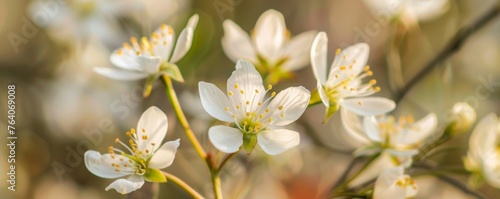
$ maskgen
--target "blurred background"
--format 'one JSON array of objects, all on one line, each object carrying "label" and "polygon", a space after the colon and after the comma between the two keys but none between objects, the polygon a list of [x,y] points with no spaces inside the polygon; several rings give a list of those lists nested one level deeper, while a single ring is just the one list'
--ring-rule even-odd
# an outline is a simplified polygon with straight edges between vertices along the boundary
[{"label": "blurred background", "polygon": [[[135,127],[142,112],[152,105],[157,106],[168,115],[170,124],[166,140],[182,139],[174,164],[165,170],[175,174],[204,195],[211,198],[211,187],[208,169],[199,158],[177,122],[160,82],[156,84],[151,95],[144,100],[141,96],[143,82],[116,81],[94,73],[92,67],[110,67],[109,54],[132,36],[147,36],[163,23],[172,25],[177,34],[185,27],[188,18],[196,13],[200,16],[191,50],[178,64],[186,82],[175,86],[195,131],[202,144],[208,151],[216,152],[207,139],[207,129],[215,122],[202,110],[197,93],[197,81],[211,81],[223,88],[235,65],[223,52],[220,41],[223,35],[222,22],[230,18],[248,33],[252,30],[260,14],[269,9],[278,10],[284,15],[287,27],[293,35],[312,30],[325,31],[329,39],[328,63],[332,63],[335,50],[359,42],[367,42],[371,47],[369,63],[382,91],[376,95],[394,99],[399,89],[439,52],[458,30],[481,16],[495,5],[496,0],[450,0],[437,16],[422,18],[402,14],[395,19],[381,14],[366,1],[318,0],[305,1],[291,0],[269,1],[257,0],[1,0],[0,5],[0,88],[0,128],[7,129],[7,85],[16,84],[16,132],[18,137],[16,149],[16,192],[9,191],[6,174],[0,182],[0,195],[5,198],[59,199],[148,198],[148,189],[160,188],[160,198],[190,198],[185,192],[172,183],[161,184],[157,187],[147,183],[142,190],[129,195],[103,190],[112,180],[99,178],[88,171],[83,162],[83,153],[90,149],[105,152],[116,137],[124,137],[126,130]],[[222,173],[223,191],[227,198],[315,198],[330,188],[351,160],[351,150],[338,135],[342,128],[337,113],[328,124],[322,125],[324,107],[318,106],[306,110],[305,115],[292,127],[301,132],[301,145],[278,156],[269,157],[258,151],[249,156],[241,154],[231,161]],[[469,37],[458,52],[441,62],[414,87],[399,104],[395,114],[413,114],[417,119],[430,112],[436,112],[441,122],[446,120],[445,113],[456,102],[465,101],[477,110],[478,120],[491,111],[500,114],[500,18],[495,19]],[[416,198],[470,198],[466,194],[433,177],[423,176],[416,178],[420,186],[420,194]],[[469,134],[458,136],[446,144],[461,146],[461,150],[433,159],[439,164],[461,166]],[[315,89],[316,83],[309,66],[297,71],[294,79],[275,84],[276,92],[290,86],[302,85],[311,90]],[[7,140],[2,137],[0,161],[2,172],[7,172]],[[500,192],[484,185],[479,191],[494,199]],[[454,176],[466,183],[467,175]],[[475,90],[484,87],[479,95]]]}]

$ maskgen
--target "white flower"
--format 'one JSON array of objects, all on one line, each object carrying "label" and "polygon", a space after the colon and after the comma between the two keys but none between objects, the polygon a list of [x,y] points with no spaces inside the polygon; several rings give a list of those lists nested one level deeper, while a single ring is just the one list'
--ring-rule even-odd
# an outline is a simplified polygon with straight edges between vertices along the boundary
[{"label": "white flower", "polygon": [[402,199],[415,197],[418,191],[418,187],[414,180],[411,179],[409,175],[404,174],[404,170],[403,167],[397,167],[393,168],[389,168],[383,171],[376,181],[374,187],[373,199]]},{"label": "white flower", "polygon": [[203,107],[210,115],[222,121],[233,123],[233,127],[219,125],[210,128],[209,133],[209,139],[217,149],[226,153],[232,153],[238,151],[241,145],[249,153],[253,150],[257,142],[265,152],[271,155],[278,154],[286,150],[299,144],[300,138],[298,133],[291,130],[283,129],[282,126],[289,124],[299,118],[305,110],[308,104],[310,96],[310,92],[303,87],[292,87],[284,90],[278,94],[272,92],[271,97],[264,100],[266,93],[273,87],[269,85],[267,89],[264,88],[261,76],[250,62],[239,60],[236,65],[236,69],[227,82],[227,95],[213,84],[204,82],[199,82],[199,91]]},{"label": "white flower", "polygon": [[374,10],[378,14],[389,14],[393,17],[396,17],[400,15],[408,15],[415,19],[419,21],[428,21],[436,18],[440,16],[446,12],[449,8],[449,4],[448,0],[364,0],[364,2]]},{"label": "white flower", "polygon": [[313,72],[317,82],[317,89],[322,102],[327,108],[326,115],[326,119],[338,110],[339,105],[361,115],[378,115],[389,111],[395,109],[395,103],[391,100],[385,98],[375,97],[366,97],[379,91],[380,87],[372,87],[377,82],[373,79],[366,83],[362,84],[362,79],[366,77],[372,76],[372,72],[366,64],[368,59],[369,51],[369,46],[363,42],[349,47],[342,51],[338,49],[334,60],[327,77],[327,53],[328,39],[325,32],[320,32],[316,37],[313,42],[311,50],[311,60]]},{"label": "white flower", "polygon": [[500,188],[500,152],[499,148],[500,144],[500,122],[495,114],[491,113],[483,118],[476,126],[471,135],[469,142],[469,150],[466,157],[464,159],[465,168],[473,173],[471,180],[472,185],[477,186],[483,181],[485,181],[493,187]]},{"label": "white flower", "polygon": [[125,134],[130,138],[128,142],[130,147],[116,138],[115,143],[120,143],[127,151],[123,151],[112,146],[108,148],[109,153],[103,155],[96,151],[90,150],[85,153],[84,158],[87,169],[92,173],[103,178],[118,178],[128,176],[126,179],[119,179],[110,184],[105,190],[115,189],[118,193],[126,194],[139,189],[144,184],[144,180],[155,182],[166,182],[165,177],[159,169],[165,168],[171,165],[175,157],[176,151],[180,143],[179,139],[167,142],[160,147],[161,144],[167,132],[168,124],[167,116],[159,109],[153,106],[143,113],[137,125],[137,132],[133,128]]},{"label": "white flower", "polygon": [[[378,153],[378,152],[385,151],[396,157],[406,159],[406,161],[411,161],[411,157],[417,154],[419,149],[427,138],[433,133],[437,126],[437,118],[435,114],[431,113],[419,120],[415,122],[412,116],[405,117],[401,117],[397,120],[392,116],[367,116],[363,118],[362,125],[358,116],[344,109],[341,112],[342,122],[347,134],[350,138],[358,140],[359,143],[365,144],[354,153],[357,155],[362,155]],[[410,164],[407,162],[403,164]]]},{"label": "white flower", "polygon": [[235,62],[240,59],[250,60],[264,76],[269,75],[267,79],[271,82],[275,82],[282,77],[287,77],[289,72],[305,67],[309,62],[309,52],[312,41],[316,33],[315,31],[303,32],[290,40],[290,34],[286,27],[284,17],[280,12],[271,9],[263,13],[259,18],[251,35],[251,37],[236,24],[230,20],[223,21],[224,34],[222,41],[222,46],[225,53],[231,60]]},{"label": "white flower", "polygon": [[192,43],[194,30],[198,22],[198,15],[195,14],[189,19],[187,27],[182,31],[176,43],[174,40],[175,36],[172,27],[164,24],[154,32],[149,40],[145,37],[142,37],[139,42],[135,37],[131,37],[131,45],[125,42],[122,47],[114,51],[110,58],[112,63],[121,69],[103,68],[99,67],[93,68],[97,73],[114,79],[125,80],[135,80],[147,78],[146,89],[162,74],[166,74],[178,81],[184,81],[180,73],[178,68],[175,64],[189,51]]},{"label": "white flower", "polygon": [[452,117],[448,118],[449,126],[447,130],[450,131],[449,133],[457,134],[462,133],[467,131],[471,128],[474,123],[476,119],[476,113],[474,109],[468,104],[467,103],[459,102],[454,105],[451,111],[451,116]]}]

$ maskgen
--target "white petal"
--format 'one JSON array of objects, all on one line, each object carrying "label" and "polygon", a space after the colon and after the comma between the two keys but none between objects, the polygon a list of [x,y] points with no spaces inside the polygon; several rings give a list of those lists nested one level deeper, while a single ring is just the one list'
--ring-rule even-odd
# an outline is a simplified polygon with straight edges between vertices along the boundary
[{"label": "white petal", "polygon": [[437,118],[436,114],[432,113],[430,113],[425,117],[419,120],[412,125],[414,126],[406,130],[406,132],[401,132],[403,133],[398,134],[397,142],[398,144],[407,145],[412,145],[417,144],[422,142],[426,139],[433,133],[437,126]]},{"label": "white petal", "polygon": [[310,91],[301,86],[299,87],[291,87],[284,90],[278,93],[268,106],[268,108],[271,112],[273,121],[272,125],[279,126],[286,125],[298,119],[303,113],[307,107],[309,102],[310,96]]},{"label": "white petal", "polygon": [[[104,178],[116,178],[121,177],[127,175],[127,174],[115,171],[115,167],[111,165],[116,162],[111,156],[110,154],[106,154],[102,155],[98,152],[97,151],[89,150],[90,151],[86,151],[84,155],[84,159],[85,165],[90,172],[97,176]],[[118,156],[120,155],[115,155]]]},{"label": "white petal", "polygon": [[416,16],[416,18],[420,21],[428,21],[436,18],[440,16],[446,12],[449,9],[450,5],[448,1],[449,0],[411,0],[413,1],[408,1],[407,5],[404,6],[405,10]]},{"label": "white petal", "polygon": [[191,28],[188,27],[183,30],[179,36],[178,40],[177,40],[175,48],[171,58],[169,61],[171,63],[175,63],[182,59],[189,50],[191,48],[194,32],[195,31]]},{"label": "white petal", "polygon": [[346,132],[347,139],[352,138],[357,145],[361,146],[366,146],[370,144],[372,142],[368,138],[363,127],[363,125],[360,117],[354,113],[344,108],[341,108],[340,113],[341,111],[341,117],[342,125]]},{"label": "white petal", "polygon": [[223,23],[224,35],[221,41],[223,49],[228,58],[235,62],[240,59],[244,59],[252,62],[257,63],[256,57],[257,57],[253,46],[252,45],[250,38],[247,33],[240,28],[237,24],[230,20],[225,20]]},{"label": "white petal", "polygon": [[144,72],[148,74],[153,74],[158,73],[160,65],[160,61],[161,61],[160,57],[141,56],[137,56],[135,59],[137,63],[139,63],[142,68],[143,68],[143,72]]},{"label": "white petal", "polygon": [[207,113],[219,120],[227,122],[234,122],[234,117],[224,109],[227,107],[232,111],[232,108],[229,101],[222,91],[213,84],[200,81],[198,87],[199,85],[199,90],[201,102],[203,107]]},{"label": "white petal", "polygon": [[265,12],[261,15],[257,21],[255,26],[253,38],[256,48],[260,55],[265,57],[268,61],[272,63],[276,61],[279,57],[278,56],[282,47],[286,41],[287,37],[286,33],[287,31],[283,15],[279,12],[271,9]]},{"label": "white petal", "polygon": [[194,15],[189,18],[191,19],[189,19],[186,27],[192,28],[194,31],[196,28],[199,20],[199,16],[198,14],[194,14]]},{"label": "white petal", "polygon": [[259,146],[268,154],[271,155],[276,155],[281,153],[293,147],[297,146],[300,142],[300,137],[297,132],[285,129],[275,129],[271,130],[261,131],[257,136]]},{"label": "white petal", "polygon": [[406,191],[398,186],[395,185],[396,181],[403,175],[403,168],[401,167],[394,167],[396,168],[391,168],[385,169],[377,179],[375,183],[374,190],[373,198],[376,199],[384,199],[388,198],[395,199],[405,199],[406,197]]},{"label": "white petal", "polygon": [[156,151],[150,161],[148,165],[148,167],[158,169],[162,169],[171,165],[174,160],[177,149],[179,147],[180,143],[180,139],[176,139],[178,140],[167,142]]},{"label": "white petal", "polygon": [[226,126],[218,125],[220,126],[214,126],[209,129],[209,138],[212,144],[219,150],[225,153],[233,153],[239,150],[239,148],[243,143],[243,133],[238,129]]},{"label": "white petal", "polygon": [[126,49],[122,48],[116,50],[111,54],[110,59],[110,61],[116,66],[126,70],[141,71],[142,71],[142,67],[136,62],[135,63],[134,57],[136,56],[130,56],[124,53],[125,51],[126,53]]},{"label": "white petal", "polygon": [[[154,151],[159,147],[163,140],[167,132],[168,126],[168,121],[167,117],[163,111],[156,107],[152,106],[145,111],[141,116],[138,122],[137,126],[138,146],[137,145],[138,150],[142,150],[143,152],[147,149],[151,149],[153,142],[154,144],[152,152]],[[143,136],[147,136],[147,140],[143,140]]]},{"label": "white petal", "polygon": [[364,117],[363,122],[364,129],[367,136],[368,136],[371,141],[376,142],[382,142],[386,139],[382,136],[383,131],[382,133],[380,129],[379,128],[379,124],[377,120],[374,116],[366,116],[368,117]]},{"label": "white petal", "polygon": [[312,44],[311,48],[311,52],[310,56],[312,69],[313,69],[313,73],[316,79],[319,83],[323,85],[326,81],[326,76],[327,54],[328,40],[327,36],[325,32],[320,32],[315,38]]},{"label": "white petal", "polygon": [[281,68],[285,71],[291,71],[299,69],[309,64],[311,59],[310,58],[311,46],[314,39],[317,33],[316,31],[305,32],[300,34],[296,36],[288,43],[284,52],[283,56],[287,57],[287,60]]},{"label": "white petal", "polygon": [[330,105],[330,100],[324,89],[324,88],[318,80],[317,85],[317,90],[319,94],[321,100],[323,104],[327,107],[331,106]]},{"label": "white petal", "polygon": [[94,67],[93,70],[97,73],[104,76],[114,79],[121,80],[137,80],[146,78],[148,75],[147,73],[137,72],[119,69],[108,68],[98,67]]},{"label": "white petal", "polygon": [[[231,92],[234,94],[231,96],[233,104],[239,104],[242,108],[239,109],[240,113],[236,115],[241,119],[240,117],[245,115],[246,112],[255,112],[259,108],[258,103],[261,102],[265,94],[265,90],[262,82],[262,78],[255,68],[250,62],[243,60],[238,60],[236,64],[236,69],[229,78],[227,82],[227,92]],[[245,105],[248,100],[249,105]]]},{"label": "white petal", "polygon": [[175,33],[172,27],[167,25],[163,25],[157,29],[153,34],[156,37],[151,37],[150,39],[153,50],[156,56],[162,57],[161,58],[162,62],[167,62],[171,54],[174,44]]},{"label": "white petal", "polygon": [[380,115],[386,113],[393,110],[396,106],[395,102],[391,100],[386,98],[376,97],[368,97],[364,98],[358,98],[344,99],[339,102],[342,107],[346,108],[355,113],[363,116]]},{"label": "white petal", "polygon": [[[363,70],[366,65],[369,55],[369,46],[365,43],[357,43],[359,44],[352,45],[341,51],[341,53],[336,56],[332,64],[328,78],[330,81],[334,79],[334,75],[337,74],[341,77],[336,79],[340,79],[348,78],[352,75],[356,76]],[[346,70],[342,72],[338,71],[341,66],[345,66]]]},{"label": "white petal", "polygon": [[397,162],[388,154],[387,153],[383,153],[375,160],[364,170],[350,183],[349,182],[349,187],[355,187],[374,179],[378,176],[379,176],[382,171],[387,168],[394,167],[398,166]]},{"label": "white petal", "polygon": [[476,154],[484,154],[488,151],[492,144],[492,142],[496,142],[498,135],[497,131],[498,121],[497,114],[491,113],[481,119],[476,126],[473,131],[469,140],[469,150]]},{"label": "white petal", "polygon": [[107,191],[111,189],[115,189],[118,193],[124,194],[127,194],[138,189],[142,187],[144,183],[144,179],[141,176],[137,175],[132,175],[126,179],[119,179],[110,184],[109,186],[104,189]]}]

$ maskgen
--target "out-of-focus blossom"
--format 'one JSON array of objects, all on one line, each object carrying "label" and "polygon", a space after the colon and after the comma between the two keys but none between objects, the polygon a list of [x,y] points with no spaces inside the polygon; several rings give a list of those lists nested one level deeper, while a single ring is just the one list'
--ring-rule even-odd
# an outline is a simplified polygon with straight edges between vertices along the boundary
[{"label": "out-of-focus blossom", "polygon": [[292,74],[289,72],[305,67],[309,62],[309,50],[313,39],[316,33],[315,31],[304,32],[291,39],[290,34],[286,27],[283,15],[279,12],[271,9],[263,13],[259,18],[250,36],[236,24],[230,20],[223,21],[224,35],[222,39],[222,46],[225,53],[231,60],[235,62],[240,59],[244,59],[252,62],[263,75],[269,83],[274,83],[278,81],[282,78],[289,78]]},{"label": "out-of-focus blossom", "polygon": [[405,117],[401,117],[397,120],[392,116],[368,116],[363,118],[362,124],[362,128],[359,129],[361,120],[353,113],[346,110],[342,110],[342,122],[344,127],[351,139],[356,139],[365,146],[358,148],[355,152],[356,155],[369,155],[384,151],[396,157],[407,159],[407,161],[411,161],[411,157],[417,154],[419,149],[424,142],[434,131],[437,125],[437,118],[435,114],[431,113],[419,120],[415,122],[412,116]]},{"label": "out-of-focus blossom", "polygon": [[267,92],[273,87],[269,85],[267,89],[264,88],[261,76],[250,62],[239,60],[236,65],[236,69],[227,82],[227,95],[213,84],[204,82],[199,82],[199,91],[203,107],[210,115],[222,121],[234,123],[234,127],[222,126],[222,125],[211,127],[209,131],[209,139],[216,148],[226,153],[238,152],[241,146],[249,153],[254,149],[257,143],[267,153],[271,155],[275,155],[299,144],[300,140],[299,134],[294,131],[281,128],[291,123],[299,118],[305,110],[309,101],[310,96],[310,92],[303,87],[290,87],[277,94],[273,91],[270,98],[264,99]]},{"label": "out-of-focus blossom", "polygon": [[111,56],[111,62],[121,69],[104,68],[100,67],[93,68],[97,73],[114,79],[123,80],[135,80],[147,78],[144,95],[148,96],[151,90],[153,82],[158,79],[161,75],[165,74],[178,81],[183,81],[183,77],[175,63],[182,59],[189,50],[191,46],[193,38],[193,34],[198,22],[198,15],[193,15],[189,20],[186,28],[181,33],[176,43],[175,40],[174,32],[172,27],[164,24],[154,32],[149,40],[145,37],[142,37],[139,42],[135,37],[131,37],[131,45],[125,42],[122,47],[114,51]]},{"label": "out-of-focus blossom", "polygon": [[459,102],[454,105],[451,111],[451,115],[448,122],[449,122],[447,129],[448,133],[456,134],[463,133],[469,130],[473,125],[476,119],[476,113],[474,109],[468,104],[467,103]]},{"label": "out-of-focus blossom", "polygon": [[377,179],[375,183],[373,197],[375,199],[401,199],[410,198],[415,197],[418,191],[418,187],[414,180],[411,179],[409,175],[405,174],[403,167],[396,167],[394,168],[389,168],[383,171]]},{"label": "out-of-focus blossom", "polygon": [[364,0],[365,4],[367,5],[377,13],[380,14],[388,14],[394,17],[398,17],[402,15],[406,17],[411,17],[415,21],[427,21],[432,20],[444,14],[449,8],[449,4],[448,0]]},{"label": "out-of-focus blossom", "polygon": [[366,64],[369,56],[369,47],[366,43],[361,43],[348,47],[342,51],[338,49],[334,60],[331,66],[329,73],[327,73],[327,53],[328,39],[326,33],[320,32],[314,40],[311,50],[311,59],[312,67],[317,83],[317,89],[321,100],[326,107],[325,121],[338,110],[340,106],[361,115],[378,115],[395,109],[395,103],[391,100],[385,98],[375,97],[366,97],[379,91],[380,87],[374,87],[377,81],[373,79],[366,83],[362,84],[361,80],[374,74]]},{"label": "out-of-focus blossom", "polygon": [[84,158],[87,169],[92,173],[103,178],[118,178],[128,176],[126,179],[119,179],[110,184],[105,190],[114,189],[123,194],[127,194],[140,188],[144,184],[144,180],[155,182],[166,182],[166,179],[159,169],[165,168],[171,165],[175,157],[175,154],[180,143],[179,139],[167,142],[160,146],[167,132],[168,124],[167,116],[159,109],[153,106],[144,112],[139,121],[137,127],[137,132],[133,128],[125,134],[130,138],[128,142],[130,146],[128,146],[117,138],[114,143],[118,143],[124,147],[126,151],[121,150],[110,146],[107,153],[103,155],[96,151],[90,150],[85,153]]},{"label": "out-of-focus blossom", "polygon": [[472,173],[470,183],[474,186],[478,186],[484,182],[485,182],[494,187],[500,188],[500,152],[499,148],[500,144],[500,123],[495,113],[491,113],[483,118],[476,126],[471,135],[469,142],[469,150],[466,157],[464,159],[465,168]]}]

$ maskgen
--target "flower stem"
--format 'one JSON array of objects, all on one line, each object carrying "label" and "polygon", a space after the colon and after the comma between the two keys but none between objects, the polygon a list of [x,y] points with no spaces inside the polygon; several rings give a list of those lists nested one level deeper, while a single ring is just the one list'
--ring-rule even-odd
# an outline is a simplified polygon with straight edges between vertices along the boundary
[{"label": "flower stem", "polygon": [[194,198],[200,199],[203,198],[200,194],[187,184],[183,181],[175,176],[166,172],[162,171],[162,172],[168,180],[173,182],[183,189],[188,193]]},{"label": "flower stem", "polygon": [[213,171],[211,177],[213,186],[213,190],[215,198],[216,199],[221,199],[223,198],[222,195],[221,185],[220,178],[218,171]]},{"label": "flower stem", "polygon": [[228,161],[229,160],[234,157],[239,153],[237,152],[233,153],[232,153],[226,156],[217,169],[217,172],[220,172],[225,165]]},{"label": "flower stem", "polygon": [[[366,162],[361,169],[360,169],[347,180],[346,181],[344,176],[343,182],[339,180],[340,181],[336,183],[342,183],[341,185],[336,187],[332,192],[333,196],[337,196],[338,194],[342,194],[348,185],[366,169],[380,156],[380,153],[378,153],[371,157],[371,159]],[[351,170],[350,168],[347,168],[346,171],[347,172]],[[351,166],[355,166],[353,165],[348,165]]]},{"label": "flower stem", "polygon": [[187,135],[189,140],[190,140],[199,156],[204,160],[206,160],[207,155],[203,148],[201,146],[198,140],[191,129],[186,117],[183,112],[176,94],[172,84],[172,81],[170,77],[166,75],[163,75],[163,79],[162,79],[166,87],[166,91],[172,105],[179,120]]},{"label": "flower stem", "polygon": [[477,20],[471,24],[460,29],[446,46],[442,49],[438,55],[428,62],[419,73],[412,78],[407,83],[394,98],[397,103],[401,101],[403,97],[407,94],[412,87],[431,72],[437,64],[441,62],[460,49],[465,40],[471,35],[478,30],[491,21],[500,14],[500,3],[495,3],[489,11]]}]

